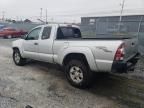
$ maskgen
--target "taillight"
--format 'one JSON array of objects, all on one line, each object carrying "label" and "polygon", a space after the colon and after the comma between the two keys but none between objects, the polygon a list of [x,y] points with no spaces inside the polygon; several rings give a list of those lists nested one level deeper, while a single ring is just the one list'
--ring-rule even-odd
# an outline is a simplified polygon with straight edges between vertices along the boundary
[{"label": "taillight", "polygon": [[115,55],[115,59],[113,60],[117,61],[121,61],[124,60],[125,50],[124,52],[125,45],[126,44],[122,43],[117,50]]}]

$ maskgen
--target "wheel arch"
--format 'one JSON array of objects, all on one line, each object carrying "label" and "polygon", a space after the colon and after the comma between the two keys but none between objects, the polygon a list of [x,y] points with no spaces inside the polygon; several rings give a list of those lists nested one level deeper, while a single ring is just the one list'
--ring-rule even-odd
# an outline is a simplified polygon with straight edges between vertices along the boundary
[{"label": "wheel arch", "polygon": [[81,48],[81,50],[79,50],[75,51],[77,50],[73,51],[71,49],[70,53],[68,50],[67,54],[66,52],[62,58],[62,62],[61,62],[63,66],[67,63],[67,61],[71,60],[72,59],[78,59],[86,61],[85,62],[89,67],[92,71],[98,71],[97,65],[96,64],[95,59],[91,51],[92,50],[90,50],[86,48]]},{"label": "wheel arch", "polygon": [[65,65],[72,59],[81,60],[85,62],[83,63],[85,63],[89,66],[86,56],[82,53],[70,53],[68,54],[64,57],[63,62],[62,64]]},{"label": "wheel arch", "polygon": [[12,47],[13,51],[16,50],[18,50],[20,53],[22,57],[23,57],[22,53],[23,54],[19,47]]}]

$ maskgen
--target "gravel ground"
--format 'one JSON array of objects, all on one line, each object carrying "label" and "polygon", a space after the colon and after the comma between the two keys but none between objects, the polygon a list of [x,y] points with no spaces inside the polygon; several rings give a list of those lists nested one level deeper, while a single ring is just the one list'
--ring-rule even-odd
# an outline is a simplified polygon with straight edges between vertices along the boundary
[{"label": "gravel ground", "polygon": [[144,108],[144,72],[143,74],[144,68],[144,60],[141,58],[136,67],[135,71],[127,74],[116,75],[101,73],[95,75],[95,83],[93,87],[89,89],[85,90],[76,89],[68,84],[65,77],[63,72],[58,67],[51,64],[40,62],[32,62],[22,67],[15,66],[12,60],[12,56],[11,43],[14,39],[8,40],[10,39],[0,39],[0,108],[57,108]]}]

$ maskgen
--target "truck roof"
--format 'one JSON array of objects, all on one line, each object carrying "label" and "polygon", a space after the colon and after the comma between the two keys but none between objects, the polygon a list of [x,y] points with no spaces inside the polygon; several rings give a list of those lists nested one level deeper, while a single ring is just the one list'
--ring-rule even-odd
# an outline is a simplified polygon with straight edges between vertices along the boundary
[{"label": "truck roof", "polygon": [[71,27],[80,28],[80,27],[74,24],[45,24],[43,25],[38,26],[35,28],[43,26],[53,26],[66,27]]}]

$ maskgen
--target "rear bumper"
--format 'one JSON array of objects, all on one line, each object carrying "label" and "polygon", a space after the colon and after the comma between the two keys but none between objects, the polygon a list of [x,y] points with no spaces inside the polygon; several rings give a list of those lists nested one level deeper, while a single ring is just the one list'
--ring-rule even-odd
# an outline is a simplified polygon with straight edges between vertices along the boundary
[{"label": "rear bumper", "polygon": [[128,71],[126,70],[134,70],[134,67],[138,60],[139,53],[138,55],[137,53],[134,57],[127,61],[114,61],[112,67],[112,72],[115,73],[124,73]]}]

